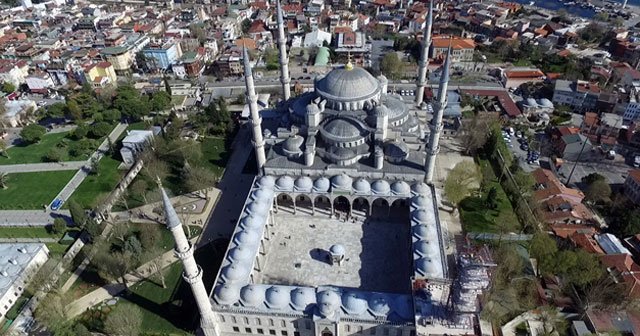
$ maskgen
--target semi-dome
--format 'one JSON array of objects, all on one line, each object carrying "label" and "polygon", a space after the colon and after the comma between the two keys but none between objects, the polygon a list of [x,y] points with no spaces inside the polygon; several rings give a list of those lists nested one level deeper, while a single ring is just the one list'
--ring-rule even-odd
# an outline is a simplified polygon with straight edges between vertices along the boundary
[{"label": "semi-dome", "polygon": [[389,193],[390,189],[390,186],[388,182],[384,180],[377,180],[371,185],[372,191],[376,194],[385,194]]},{"label": "semi-dome", "polygon": [[387,156],[390,161],[394,162],[398,162],[406,159],[409,154],[409,150],[407,146],[403,141],[399,140],[393,140],[395,141],[390,141],[384,144],[384,152],[385,156]]},{"label": "semi-dome", "polygon": [[442,272],[442,268],[441,264],[437,262],[434,258],[427,257],[423,257],[416,261],[416,271],[422,275],[426,277],[439,277]]},{"label": "semi-dome", "polygon": [[321,314],[325,316],[329,316],[333,314],[334,311],[340,307],[341,301],[340,297],[335,291],[329,290],[323,290],[317,294],[317,303]]},{"label": "semi-dome", "polygon": [[370,192],[371,191],[371,187],[368,181],[363,178],[360,178],[354,182],[353,183],[353,190],[357,193],[365,194]]},{"label": "semi-dome", "polygon": [[293,187],[294,183],[293,179],[289,176],[284,175],[278,178],[276,182],[276,187],[280,190],[291,190]]},{"label": "semi-dome", "polygon": [[309,305],[315,303],[316,296],[315,292],[312,288],[306,287],[299,287],[291,291],[291,301],[293,308],[299,311],[303,311],[307,309]]},{"label": "semi-dome", "polygon": [[249,245],[257,243],[260,239],[260,238],[256,232],[252,230],[251,231],[243,230],[238,233],[235,236],[234,242],[239,245],[245,244],[249,244]]},{"label": "semi-dome", "polygon": [[373,112],[376,117],[387,117],[389,114],[390,113],[389,108],[384,105],[379,104],[381,105],[377,105],[373,108]]},{"label": "semi-dome", "polygon": [[434,240],[421,240],[415,243],[414,244],[414,248],[417,253],[425,257],[433,257],[437,256],[440,252],[439,247],[435,242],[438,237],[428,237],[433,233],[428,231],[427,238]]},{"label": "semi-dome", "polygon": [[256,229],[262,228],[265,225],[266,221],[264,217],[260,214],[255,213],[257,214],[250,214],[242,218],[241,221],[240,226],[245,230],[250,231]]},{"label": "semi-dome", "polygon": [[363,294],[354,292],[347,292],[342,295],[342,306],[345,311],[349,314],[355,315],[359,315],[363,313],[367,310],[367,302],[366,298]]},{"label": "semi-dome", "polygon": [[244,306],[252,307],[256,307],[261,305],[265,300],[265,292],[262,286],[258,285],[250,284],[241,289],[240,293],[240,297],[241,301]]},{"label": "semi-dome", "polygon": [[410,187],[406,182],[402,181],[395,181],[391,186],[391,190],[393,194],[398,195],[406,195],[410,193]]},{"label": "semi-dome", "polygon": [[330,182],[328,178],[324,177],[318,177],[314,182],[313,190],[316,192],[328,192],[330,187]]},{"label": "semi-dome", "polygon": [[344,255],[345,253],[345,247],[339,244],[335,244],[331,246],[329,250],[332,254],[337,255]]},{"label": "semi-dome", "polygon": [[230,250],[228,255],[230,260],[235,261],[244,261],[252,259],[254,256],[253,252],[248,248],[244,247],[241,245],[235,247]]},{"label": "semi-dome", "polygon": [[225,284],[218,286],[215,291],[214,298],[220,304],[228,305],[233,304],[237,302],[239,298],[239,289],[237,285],[225,283]]},{"label": "semi-dome", "polygon": [[324,138],[330,140],[330,141],[343,142],[353,141],[361,139],[368,133],[365,127],[358,121],[354,119],[338,117],[329,121],[321,127],[320,131]]},{"label": "semi-dome", "polygon": [[411,200],[411,206],[413,207],[422,209],[427,208],[431,206],[431,203],[428,198],[423,195],[418,194],[420,195],[414,196]]},{"label": "semi-dome", "polygon": [[286,154],[294,154],[301,153],[302,151],[301,147],[305,139],[298,135],[295,135],[290,137],[284,141],[282,147]]},{"label": "semi-dome", "polygon": [[263,187],[273,187],[275,183],[275,180],[273,176],[262,176],[258,181],[258,186]]},{"label": "semi-dome", "polygon": [[278,286],[272,286],[266,290],[266,302],[269,307],[273,309],[281,309],[285,307],[289,304],[290,296],[289,292],[282,288]]},{"label": "semi-dome", "polygon": [[233,283],[245,279],[249,275],[250,271],[244,263],[235,262],[235,263],[229,265],[223,268],[221,274],[222,278],[224,279],[226,283]]},{"label": "semi-dome", "polygon": [[356,157],[356,152],[348,148],[343,147],[339,147],[334,145],[334,146],[329,147],[328,152],[331,156],[332,157],[338,160],[348,160]]},{"label": "semi-dome", "polygon": [[337,68],[332,70],[324,77],[316,82],[315,89],[317,93],[329,100],[348,101],[358,100],[372,97],[379,93],[381,88],[379,81],[364,69],[356,67],[346,67],[342,68]]},{"label": "semi-dome", "polygon": [[347,175],[343,173],[343,174],[335,176],[331,179],[331,184],[333,188],[342,189],[350,189],[352,184],[352,178]]},{"label": "semi-dome", "polygon": [[433,222],[433,219],[429,212],[426,211],[421,209],[422,210],[417,210],[412,212],[412,219],[418,222],[419,223],[426,223]]},{"label": "semi-dome", "polygon": [[390,309],[387,297],[383,294],[379,293],[375,293],[369,298],[368,305],[371,312],[375,315],[379,316],[386,315]]},{"label": "semi-dome", "polygon": [[430,189],[428,185],[422,182],[414,184],[413,184],[411,188],[412,192],[416,194],[421,194],[425,195],[429,193],[430,191]]},{"label": "semi-dome", "polygon": [[311,190],[313,186],[313,182],[310,177],[306,176],[301,176],[296,179],[295,183],[295,187],[296,191],[311,191]]}]

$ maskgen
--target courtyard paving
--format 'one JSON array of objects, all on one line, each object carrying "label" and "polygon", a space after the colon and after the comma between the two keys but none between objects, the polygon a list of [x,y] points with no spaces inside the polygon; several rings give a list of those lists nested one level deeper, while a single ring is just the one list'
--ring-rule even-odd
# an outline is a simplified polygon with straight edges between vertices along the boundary
[{"label": "courtyard paving", "polygon": [[[409,292],[412,263],[410,252],[410,241],[409,222],[407,218],[396,220],[375,220],[369,219],[353,221],[346,221],[317,215],[313,216],[299,212],[295,215],[280,210],[275,216],[276,222],[267,252],[267,260],[261,272],[256,273],[256,283],[314,286],[330,285],[374,291],[404,293]],[[327,259],[329,248],[334,244],[341,244],[346,250],[345,259],[341,266],[330,264]]]}]

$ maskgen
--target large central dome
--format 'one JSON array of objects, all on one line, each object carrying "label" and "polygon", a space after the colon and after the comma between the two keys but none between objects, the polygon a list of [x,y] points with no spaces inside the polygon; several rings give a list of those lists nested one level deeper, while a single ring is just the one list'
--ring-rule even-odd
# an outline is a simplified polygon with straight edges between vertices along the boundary
[{"label": "large central dome", "polygon": [[318,94],[322,96],[330,102],[349,102],[364,101],[379,98],[381,87],[380,82],[367,71],[361,68],[346,66],[346,67],[334,69],[321,79],[316,82],[315,89]]}]

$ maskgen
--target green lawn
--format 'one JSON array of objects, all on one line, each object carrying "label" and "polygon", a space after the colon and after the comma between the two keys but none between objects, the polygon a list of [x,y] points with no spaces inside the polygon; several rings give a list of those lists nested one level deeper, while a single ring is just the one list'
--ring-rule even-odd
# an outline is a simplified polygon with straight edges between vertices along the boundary
[{"label": "green lawn", "polygon": [[44,204],[49,205],[55,197],[69,181],[77,171],[55,171],[53,172],[16,173],[8,174],[7,190],[0,188],[0,210],[15,209],[43,209]]},{"label": "green lawn", "polygon": [[[15,146],[8,149],[9,159],[4,156],[0,156],[0,165],[47,162],[44,158],[51,148],[52,148],[64,141],[69,145],[77,141],[67,138],[70,132],[63,132],[59,133],[46,134],[39,143],[24,146],[22,145]],[[69,155],[65,149],[63,151],[62,161],[75,161],[89,159],[86,155],[78,157]],[[101,139],[94,141],[98,144],[103,140]]]},{"label": "green lawn", "polygon": [[215,172],[219,176],[221,177],[229,157],[229,154],[226,150],[224,144],[226,139],[220,138],[206,137],[201,144],[202,155],[203,153],[201,164]]},{"label": "green lawn", "polygon": [[[463,200],[459,205],[460,216],[465,232],[488,232],[495,233],[520,232],[520,225],[509,200],[487,160],[481,160],[480,163],[484,178],[490,179],[486,183],[485,191],[479,196],[471,196]],[[497,192],[497,200],[495,209],[489,209],[486,204],[487,191],[494,187]]]},{"label": "green lawn", "polygon": [[0,238],[58,238],[62,235],[55,235],[51,233],[44,227],[0,227]]},{"label": "green lawn", "polygon": [[68,200],[74,200],[87,209],[93,208],[103,201],[107,196],[116,186],[120,180],[122,172],[117,169],[121,162],[109,156],[104,156],[99,163],[99,175],[89,175],[80,185],[71,196]]}]

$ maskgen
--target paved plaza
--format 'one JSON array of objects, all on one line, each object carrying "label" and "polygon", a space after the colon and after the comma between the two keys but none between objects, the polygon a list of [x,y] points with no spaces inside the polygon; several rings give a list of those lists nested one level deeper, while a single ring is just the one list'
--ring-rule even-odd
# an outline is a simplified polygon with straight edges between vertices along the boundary
[{"label": "paved plaza", "polygon": [[[331,285],[373,291],[397,293],[409,293],[410,285],[408,280],[411,276],[412,263],[410,253],[410,236],[408,220],[396,221],[383,221],[367,219],[363,221],[346,221],[320,216],[312,216],[300,213],[293,215],[280,210],[275,216],[276,223],[272,235],[270,245],[267,251],[267,260],[261,272],[256,272],[256,282],[260,283],[311,286]],[[341,266],[330,264],[327,260],[327,250],[334,244],[339,244],[345,247],[345,260]]]}]

